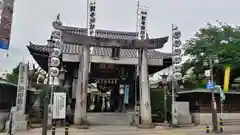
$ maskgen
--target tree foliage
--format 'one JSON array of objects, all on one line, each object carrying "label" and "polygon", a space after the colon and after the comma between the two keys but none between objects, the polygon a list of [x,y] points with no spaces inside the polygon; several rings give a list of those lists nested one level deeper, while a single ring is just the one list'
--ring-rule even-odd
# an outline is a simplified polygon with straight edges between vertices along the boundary
[{"label": "tree foliage", "polygon": [[196,75],[198,81],[203,80],[204,76],[204,71],[210,67],[204,67],[203,65],[203,61],[206,60],[209,62],[209,58],[213,58],[211,59],[218,58],[219,60],[219,64],[215,64],[214,67],[214,78],[216,82],[217,83],[222,85],[223,81],[224,70],[227,65],[230,65],[232,69],[231,77],[231,81],[235,78],[239,76],[240,76],[240,27],[238,26],[232,26],[225,23],[222,23],[218,21],[217,25],[215,25],[208,23],[206,27],[202,28],[200,28],[198,32],[194,35],[194,37],[187,40],[185,45],[186,47],[185,54],[183,55],[191,57],[190,58],[190,60],[189,60],[183,64],[183,68],[181,72],[186,73],[191,67],[194,75]]},{"label": "tree foliage", "polygon": [[[33,84],[33,85],[37,83],[37,81],[41,82],[39,83],[43,83],[43,82],[46,77],[46,73],[39,67],[34,64],[32,65],[32,69],[30,69],[28,68],[28,81],[30,86]],[[12,72],[6,75],[6,79],[10,82],[15,84],[19,83],[18,82],[19,69],[20,63],[14,68],[13,68]],[[40,75],[44,76],[39,80],[38,79],[39,75]],[[28,62],[28,66],[29,68],[30,67],[29,64]]]},{"label": "tree foliage", "polygon": [[19,64],[14,68],[13,68],[12,72],[7,74],[6,77],[7,80],[12,83],[17,84],[18,82],[19,66]]}]

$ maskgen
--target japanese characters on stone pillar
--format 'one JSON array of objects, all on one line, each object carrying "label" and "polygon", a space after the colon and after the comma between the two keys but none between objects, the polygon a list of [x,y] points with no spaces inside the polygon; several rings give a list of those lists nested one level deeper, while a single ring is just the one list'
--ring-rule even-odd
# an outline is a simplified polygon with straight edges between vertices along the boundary
[{"label": "japanese characters on stone pillar", "polygon": [[[148,64],[147,49],[139,49],[139,54],[140,60],[139,58],[140,72],[140,111],[141,121],[141,125],[145,125],[148,126],[152,125],[151,110],[150,91],[149,87],[148,68]],[[144,6],[139,6],[139,11],[138,9],[139,15],[139,22],[138,26],[139,28],[138,33],[138,37],[140,40],[144,40],[147,38],[147,34],[146,29],[147,25],[148,7]]]},{"label": "japanese characters on stone pillar", "polygon": [[28,85],[28,65],[23,63],[22,61],[19,65],[19,69],[18,82],[17,92],[16,103],[16,112],[20,114],[25,114],[26,102],[27,89]]},{"label": "japanese characters on stone pillar", "polygon": [[[25,114],[27,93],[28,83],[28,64],[21,62],[19,65],[18,85],[17,89],[16,106],[15,108],[14,106],[14,111],[10,112],[12,113],[12,122],[8,121],[6,125],[8,125],[7,129],[8,129],[12,126],[12,131],[14,128],[14,131],[23,131],[27,130],[27,115]],[[10,125],[11,123],[11,126]]]},{"label": "japanese characters on stone pillar", "polygon": [[89,4],[88,2],[88,8],[87,6],[88,10],[88,26],[87,24],[88,32],[88,36],[95,36],[96,34],[95,26],[96,22],[96,0],[88,0]]},{"label": "japanese characters on stone pillar", "polygon": [[[83,63],[82,78],[83,82],[82,97],[83,100],[82,105],[83,109],[82,112],[81,121],[82,119],[81,124],[87,124],[87,98],[88,82],[89,78],[90,56],[90,46],[88,45],[83,45]],[[88,36],[94,36],[95,38],[96,32],[95,26],[96,24],[96,0],[88,0],[87,10],[87,22]]]}]

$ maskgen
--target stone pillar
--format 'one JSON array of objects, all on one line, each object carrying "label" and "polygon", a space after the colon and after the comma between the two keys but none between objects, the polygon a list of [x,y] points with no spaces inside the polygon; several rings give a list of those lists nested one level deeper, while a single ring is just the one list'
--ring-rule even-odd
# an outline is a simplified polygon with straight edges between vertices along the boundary
[{"label": "stone pillar", "polygon": [[[14,118],[12,124],[13,126],[14,124],[14,130],[17,131],[26,131],[28,128],[28,116],[25,111],[26,107],[26,103],[28,83],[28,65],[21,62],[19,66],[18,84],[17,92],[16,103],[16,109],[14,106],[13,117]],[[9,127],[9,120],[6,124],[6,128],[8,131]]]},{"label": "stone pillar", "polygon": [[[74,124],[81,124],[82,122],[82,112],[83,108],[82,101],[83,103],[82,94],[82,64],[83,64],[81,59],[81,55],[80,58],[80,60],[78,69],[75,73],[74,77],[78,76],[77,77],[77,81],[75,85],[75,89],[76,101],[75,105],[74,120]],[[75,81],[72,82],[75,83]]]},{"label": "stone pillar", "polygon": [[87,124],[87,94],[88,88],[89,74],[89,70],[90,54],[90,47],[86,45],[84,45],[83,48],[83,101],[84,99],[83,108],[83,112],[82,112],[84,120],[84,124]]},{"label": "stone pillar", "polygon": [[150,91],[149,86],[148,68],[148,64],[147,49],[143,49],[142,55],[142,59],[140,75],[141,82],[140,85],[141,85],[140,87],[141,93],[140,104],[141,122],[141,126],[148,127],[152,127],[151,109]]}]

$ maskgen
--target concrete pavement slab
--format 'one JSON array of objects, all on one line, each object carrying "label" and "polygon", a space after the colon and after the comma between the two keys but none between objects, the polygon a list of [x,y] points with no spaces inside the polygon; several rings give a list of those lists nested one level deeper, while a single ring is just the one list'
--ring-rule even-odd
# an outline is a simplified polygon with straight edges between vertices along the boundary
[{"label": "concrete pavement slab", "polygon": [[[156,128],[152,129],[140,129],[136,127],[126,126],[93,126],[88,129],[79,129],[75,126],[76,127],[73,126],[69,128],[69,135],[209,135],[213,133],[209,134],[205,133],[204,127],[198,126],[200,127],[186,127],[173,129],[165,127],[157,126]],[[240,135],[240,126],[238,126],[232,127],[234,126],[228,127],[226,125],[224,132],[219,134],[224,135]],[[42,128],[36,128],[36,129],[32,129],[27,132],[17,132],[16,135],[41,135]],[[64,135],[64,128],[57,128],[56,131],[56,135]],[[48,131],[48,135],[51,135],[51,131]],[[0,133],[0,135],[7,135],[4,133]]]}]

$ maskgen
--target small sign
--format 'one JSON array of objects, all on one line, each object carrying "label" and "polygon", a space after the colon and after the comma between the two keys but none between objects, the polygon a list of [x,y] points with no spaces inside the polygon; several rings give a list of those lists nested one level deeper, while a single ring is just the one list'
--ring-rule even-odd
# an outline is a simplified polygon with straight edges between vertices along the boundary
[{"label": "small sign", "polygon": [[205,70],[205,77],[210,77],[210,70]]},{"label": "small sign", "polygon": [[220,87],[222,86],[216,85],[216,90],[217,88],[220,93],[220,98],[221,102],[224,102],[226,98],[226,97],[222,88]]},{"label": "small sign", "polygon": [[125,87],[124,94],[124,104],[128,104],[129,102],[129,85],[125,85],[124,89]]},{"label": "small sign", "polygon": [[206,85],[206,89],[213,89],[214,87],[213,82],[212,84],[211,80],[208,80],[207,84]]},{"label": "small sign", "polygon": [[64,92],[54,92],[54,96],[53,99],[54,97],[53,106],[53,119],[65,119],[66,113],[66,93]]}]

